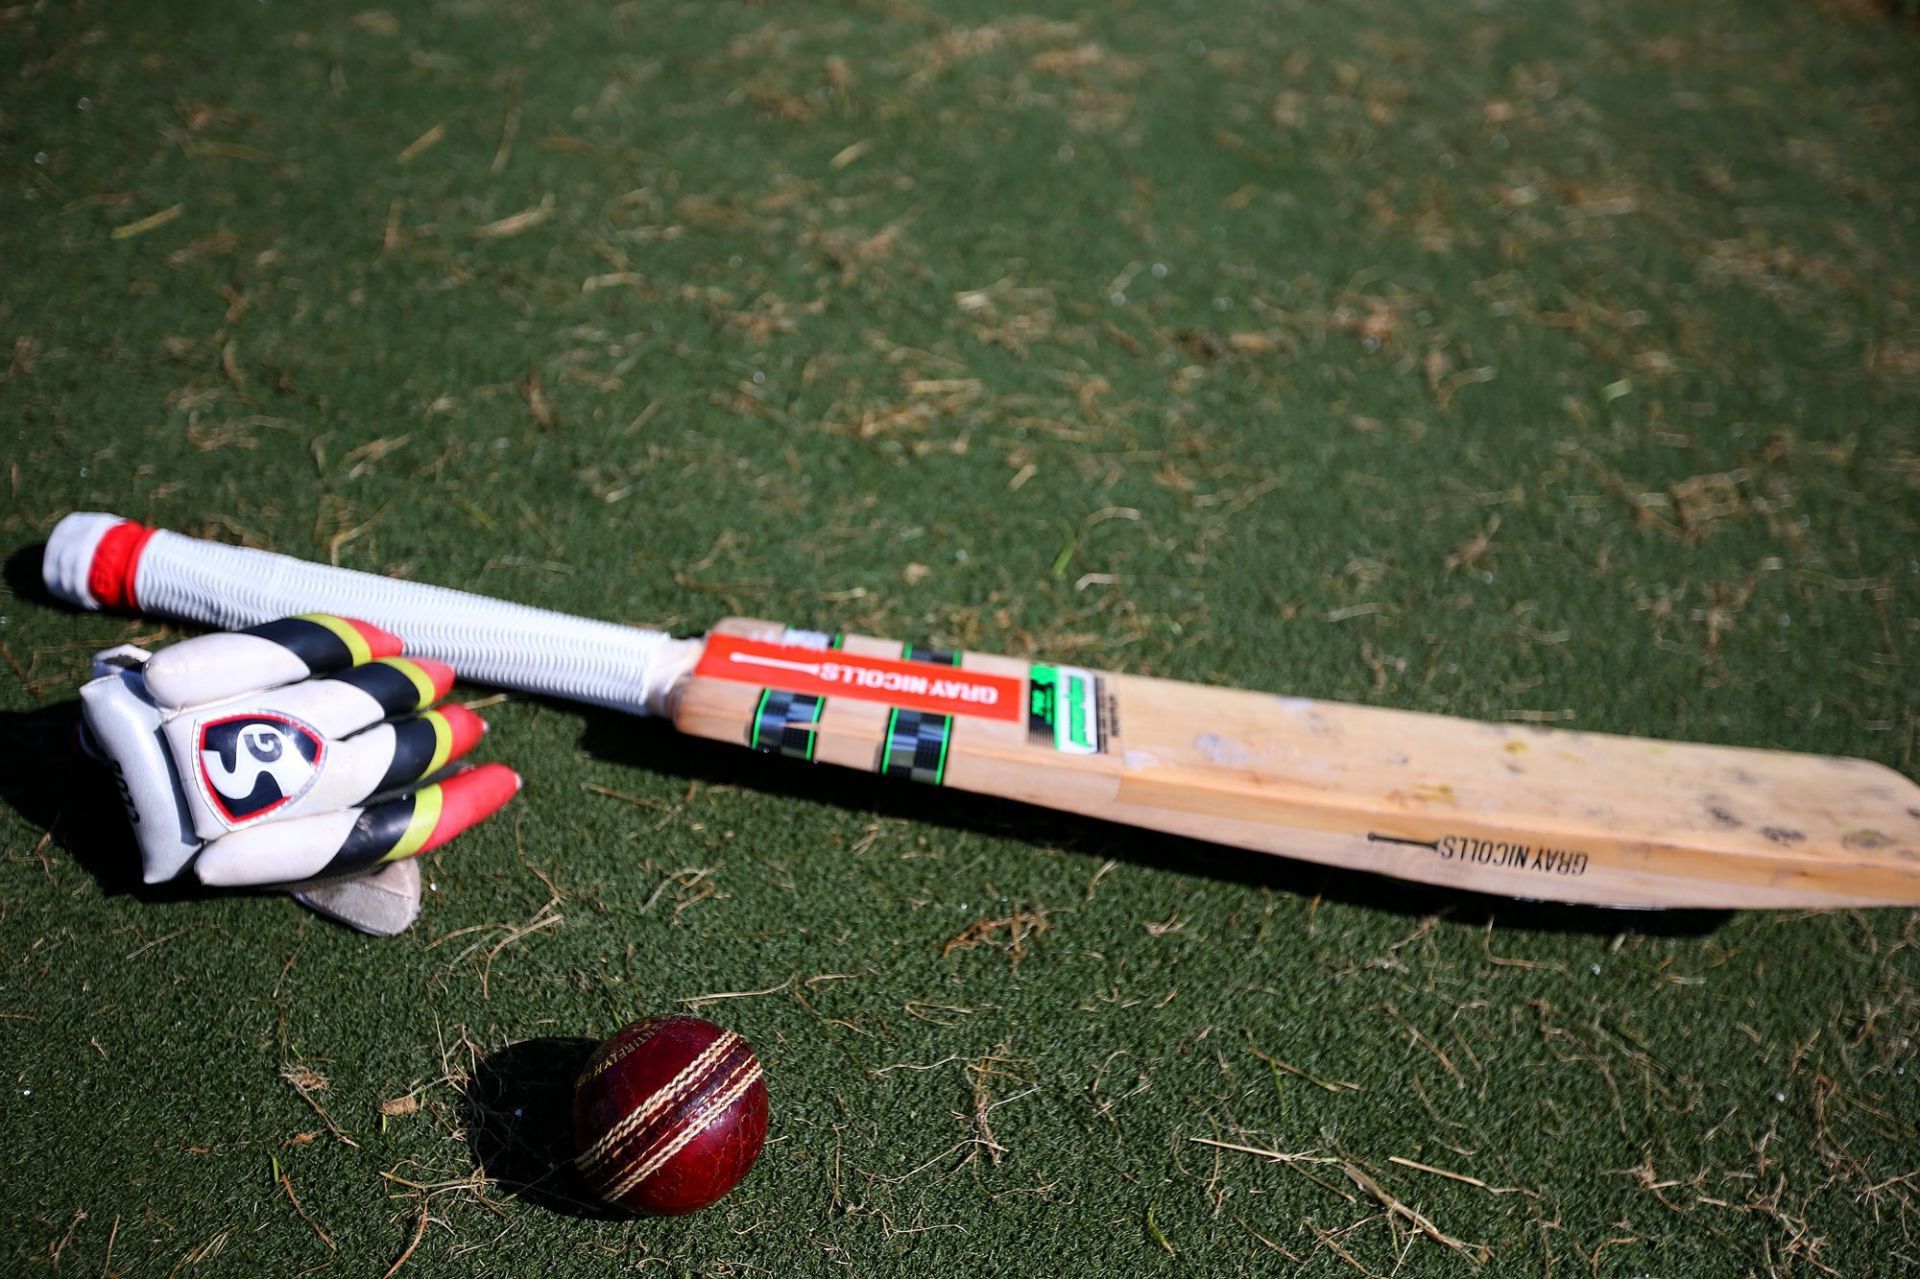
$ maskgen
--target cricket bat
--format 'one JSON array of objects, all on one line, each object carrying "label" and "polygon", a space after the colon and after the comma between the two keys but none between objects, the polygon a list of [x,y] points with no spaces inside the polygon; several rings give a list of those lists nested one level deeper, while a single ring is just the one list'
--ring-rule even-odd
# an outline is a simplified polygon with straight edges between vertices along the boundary
[{"label": "cricket bat", "polygon": [[43,561],[48,588],[65,601],[236,628],[313,610],[358,617],[406,637],[410,651],[450,662],[463,677],[492,685],[670,718],[678,731],[816,763],[833,764],[1257,851],[1449,888],[1528,899],[1631,908],[1770,908],[1920,906],[1920,786],[1889,768],[1862,760],[1500,724],[1175,681],[730,618],[693,640],[181,536],[104,514],[72,514],[53,531]]}]

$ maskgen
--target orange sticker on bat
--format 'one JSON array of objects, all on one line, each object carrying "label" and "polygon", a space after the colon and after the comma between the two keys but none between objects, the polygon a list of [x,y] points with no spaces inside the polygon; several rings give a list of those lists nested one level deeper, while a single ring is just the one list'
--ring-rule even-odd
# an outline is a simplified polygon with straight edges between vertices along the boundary
[{"label": "orange sticker on bat", "polygon": [[891,706],[948,715],[1011,721],[1021,718],[1021,680],[921,662],[856,655],[834,650],[768,642],[724,634],[708,635],[694,675],[825,697],[877,702]]}]

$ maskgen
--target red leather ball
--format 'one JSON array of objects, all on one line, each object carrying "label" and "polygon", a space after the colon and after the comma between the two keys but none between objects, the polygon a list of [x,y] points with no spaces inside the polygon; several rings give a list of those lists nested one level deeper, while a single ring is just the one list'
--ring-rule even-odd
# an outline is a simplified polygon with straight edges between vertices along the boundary
[{"label": "red leather ball", "polygon": [[573,1114],[576,1168],[595,1193],[614,1206],[641,1213],[682,1214],[705,1207],[728,1193],[751,1169],[763,1145],[768,1121],[768,1100],[762,1069],[751,1047],[739,1035],[693,1016],[672,1015],[633,1022],[599,1045],[575,1082]]}]

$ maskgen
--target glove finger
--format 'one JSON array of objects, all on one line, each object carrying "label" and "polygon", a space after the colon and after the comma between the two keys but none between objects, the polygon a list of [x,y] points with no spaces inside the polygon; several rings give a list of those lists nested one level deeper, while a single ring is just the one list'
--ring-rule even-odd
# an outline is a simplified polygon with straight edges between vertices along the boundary
[{"label": "glove finger", "polygon": [[206,885],[225,887],[271,885],[345,876],[430,851],[497,812],[520,788],[520,777],[502,764],[485,764],[399,798],[362,809],[357,808],[259,825],[231,833],[209,843],[194,865],[199,878]]},{"label": "glove finger", "polygon": [[148,692],[161,705],[180,707],[217,701],[400,655],[404,647],[400,638],[367,623],[326,614],[312,614],[275,620],[243,631],[206,634],[172,646],[148,659],[143,671]]},{"label": "glove finger", "polygon": [[455,672],[443,662],[424,658],[387,657],[329,676],[275,690],[262,701],[263,707],[302,719],[330,739],[342,738],[391,718],[412,714],[433,705],[451,689]]},{"label": "glove finger", "polygon": [[456,703],[391,723],[382,723],[335,743],[323,777],[309,794],[302,797],[288,816],[360,805],[372,796],[408,788],[466,754],[486,735],[487,725],[477,714]]},{"label": "glove finger", "polygon": [[376,794],[408,786],[443,769],[448,763],[464,756],[488,733],[488,724],[478,715],[459,704],[449,704],[389,725],[382,725],[351,740],[391,738],[390,757],[382,777],[367,794]]}]

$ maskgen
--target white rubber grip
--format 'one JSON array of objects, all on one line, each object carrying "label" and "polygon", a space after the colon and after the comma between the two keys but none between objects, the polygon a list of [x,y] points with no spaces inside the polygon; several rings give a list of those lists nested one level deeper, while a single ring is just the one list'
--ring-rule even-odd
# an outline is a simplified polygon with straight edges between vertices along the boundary
[{"label": "white rubber grip", "polygon": [[[697,658],[699,641],[675,640],[661,632],[583,618],[430,585],[315,564],[279,554],[202,541],[162,530],[148,537],[131,571],[133,601],[139,611],[233,630],[301,613],[326,612],[367,621],[403,637],[409,653],[441,659],[453,666],[461,678],[513,690],[586,702],[637,714],[664,713],[666,692]],[[90,560],[106,533],[122,522],[116,517],[78,512],[63,519],[50,536],[43,564],[48,587],[60,598],[87,608],[102,606],[88,587]]]}]

